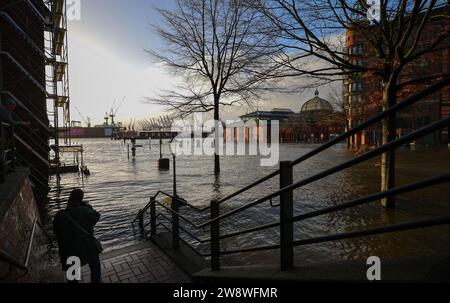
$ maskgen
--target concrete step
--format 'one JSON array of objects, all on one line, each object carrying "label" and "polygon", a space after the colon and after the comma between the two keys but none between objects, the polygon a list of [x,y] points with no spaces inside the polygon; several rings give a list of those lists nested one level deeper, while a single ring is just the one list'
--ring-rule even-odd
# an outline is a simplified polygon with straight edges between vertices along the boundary
[{"label": "concrete step", "polygon": [[187,245],[184,241],[180,240],[179,248],[176,249],[172,248],[172,233],[167,232],[163,232],[158,234],[150,239],[184,271],[184,272],[190,276],[209,267],[210,264],[198,252]]},{"label": "concrete step", "polygon": [[[296,282],[368,282],[366,274],[370,266],[363,260],[359,261],[349,261],[299,266],[292,270],[288,271],[281,271],[278,265],[268,266],[238,266],[224,267],[219,271],[212,272],[210,269],[204,269],[192,275],[193,280],[197,282],[217,282],[238,281],[242,282],[261,281]],[[450,256],[442,257],[407,257],[397,260],[381,260],[381,281],[386,282],[450,282]]]}]

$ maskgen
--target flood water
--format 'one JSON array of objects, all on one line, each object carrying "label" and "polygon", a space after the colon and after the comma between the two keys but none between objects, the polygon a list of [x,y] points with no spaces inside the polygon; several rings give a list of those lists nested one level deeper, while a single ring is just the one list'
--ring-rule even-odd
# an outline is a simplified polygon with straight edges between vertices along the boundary
[{"label": "flood water", "polygon": [[[105,139],[84,139],[77,141],[84,146],[84,159],[92,175],[83,178],[76,174],[62,175],[62,191],[52,190],[49,196],[49,203],[45,206],[44,215],[47,226],[51,229],[51,219],[56,212],[65,207],[68,195],[73,188],[80,187],[85,190],[85,197],[101,214],[101,219],[95,229],[95,233],[108,251],[142,241],[137,230],[131,223],[140,209],[147,204],[150,196],[161,190],[172,192],[172,171],[160,172],[157,168],[159,148],[155,139],[150,149],[147,141],[137,141],[144,146],[138,149],[136,159],[127,159],[127,143]],[[450,184],[445,184],[399,196],[396,210],[384,210],[378,202],[309,219],[295,224],[295,240],[364,228],[390,224],[432,216],[450,215]],[[295,251],[297,264],[330,260],[362,259],[374,255],[384,258],[394,258],[404,256],[423,256],[446,255],[450,250],[450,227],[443,226],[418,230],[297,247]],[[207,206],[212,198],[225,196],[275,170],[278,167],[261,167],[259,156],[221,156],[221,172],[219,178],[214,177],[212,156],[179,156],[177,160],[178,195],[197,206]],[[294,194],[295,215],[337,204],[378,191],[379,187],[378,158],[340,172],[296,190]],[[397,184],[401,185],[433,176],[450,172],[450,149],[418,150],[413,151],[405,149],[398,150]],[[221,233],[227,233],[278,221],[279,209],[266,202],[221,222]],[[346,150],[345,145],[338,145],[294,167],[294,182],[313,175],[352,158],[354,154]],[[268,230],[226,240],[222,242],[223,249],[234,249],[279,243],[278,227]],[[278,176],[221,205],[221,214],[261,197],[279,188]],[[270,251],[240,254],[224,258],[228,264],[278,263],[278,251]],[[284,144],[280,146],[280,160],[292,160],[313,149],[316,145]],[[180,210],[199,224],[208,219],[209,212],[200,215],[186,208]],[[208,245],[199,245],[186,235],[182,237],[204,252],[208,252]],[[208,231],[198,230],[195,235],[208,237]],[[171,158],[167,143],[163,150],[165,156]],[[71,155],[66,155],[66,161],[71,162]]]}]

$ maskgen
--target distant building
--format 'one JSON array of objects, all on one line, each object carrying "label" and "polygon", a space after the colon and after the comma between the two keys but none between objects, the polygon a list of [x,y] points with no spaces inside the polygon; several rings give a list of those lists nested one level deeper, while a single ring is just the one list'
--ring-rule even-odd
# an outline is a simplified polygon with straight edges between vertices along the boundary
[{"label": "distant building", "polygon": [[280,141],[286,143],[295,143],[299,142],[318,143],[328,141],[331,136],[344,132],[345,119],[343,114],[335,111],[332,105],[326,100],[319,96],[319,92],[317,89],[314,98],[305,102],[302,107],[300,113],[295,113],[292,109],[275,108],[270,111],[257,111],[244,115],[240,117],[244,122],[253,119],[258,120],[269,121],[278,120],[280,127]]},{"label": "distant building", "polygon": [[345,119],[343,114],[335,111],[330,102],[320,97],[317,89],[314,98],[305,102],[302,107],[300,113],[291,116],[287,125],[281,129],[281,137],[284,138],[284,142],[296,142],[319,143],[326,142],[332,137],[344,132],[345,128]]},{"label": "distant building", "polygon": [[[343,82],[343,100],[348,110],[348,122],[350,128],[356,126],[382,110],[380,100],[382,84],[376,76],[369,76],[356,73],[346,77]],[[411,108],[398,114],[396,122],[398,136],[406,134],[431,122],[446,117],[450,117],[450,89],[447,85],[443,90],[433,94],[424,99]],[[450,41],[448,40],[440,45],[439,49],[427,56],[423,56],[410,66],[406,67],[404,73],[400,76],[401,82],[438,74],[448,74],[450,70]],[[366,42],[366,37],[361,37],[355,31],[350,30],[346,31],[346,47],[349,54],[355,56],[355,63],[363,66],[375,58]],[[377,124],[357,134],[351,138],[351,145],[356,148],[366,145],[379,145],[381,141],[381,124]],[[418,49],[431,43],[437,32],[449,24],[449,18],[433,18],[433,21],[426,25],[418,45]],[[435,145],[446,144],[449,140],[448,130],[444,129],[439,132],[427,136],[416,141],[417,144]],[[415,92],[415,88],[401,90],[399,101]],[[435,9],[443,16],[450,14],[448,5],[443,8]]]},{"label": "distant building", "polygon": [[275,108],[270,111],[261,111],[259,110],[239,117],[244,121],[247,121],[252,119],[259,120],[269,121],[274,120],[278,120],[280,123],[280,125],[287,123],[290,117],[295,114],[291,109],[279,108]]}]

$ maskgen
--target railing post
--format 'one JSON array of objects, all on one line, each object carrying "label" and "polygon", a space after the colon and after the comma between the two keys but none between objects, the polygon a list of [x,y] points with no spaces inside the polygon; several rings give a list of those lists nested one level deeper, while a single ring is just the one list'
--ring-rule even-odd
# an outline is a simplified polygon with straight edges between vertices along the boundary
[{"label": "railing post", "polygon": [[[220,224],[219,220],[217,220],[211,223],[211,270],[216,271],[220,270],[220,238],[219,240],[220,234]],[[210,206],[210,210],[211,214],[210,219],[212,220],[220,216],[219,202],[212,200]]]},{"label": "railing post", "polygon": [[[293,193],[291,190],[280,195],[280,244],[281,270],[291,270],[294,266],[294,258],[292,242],[293,242]],[[293,168],[289,165],[291,161],[282,161],[280,164],[280,189],[293,184]]]},{"label": "railing post", "polygon": [[141,234],[144,233],[144,213],[146,212],[141,212],[139,216],[139,223],[138,223]]},{"label": "railing post", "polygon": [[151,198],[150,211],[150,215],[151,235],[152,237],[156,235],[156,211],[155,198],[153,197]]},{"label": "railing post", "polygon": [[179,246],[179,221],[178,212],[179,210],[178,199],[176,195],[174,195],[172,199],[171,208],[173,210],[172,215],[172,242],[173,248],[178,248]]}]

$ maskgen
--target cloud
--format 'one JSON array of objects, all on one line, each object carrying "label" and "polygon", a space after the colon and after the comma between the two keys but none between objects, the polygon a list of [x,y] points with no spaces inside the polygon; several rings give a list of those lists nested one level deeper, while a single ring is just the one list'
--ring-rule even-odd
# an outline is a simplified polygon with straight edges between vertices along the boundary
[{"label": "cloud", "polygon": [[[89,37],[74,31],[70,37],[69,70],[72,108],[76,105],[84,116],[90,116],[94,124],[102,124],[105,113],[109,111],[116,98],[119,104],[123,97],[127,99],[118,112],[118,121],[126,122],[131,118],[140,118],[152,115],[160,111],[160,107],[142,103],[144,97],[156,96],[158,89],[169,88],[174,79],[160,66],[156,64],[146,64],[138,65],[109,51]],[[78,114],[72,110],[73,118],[77,118]]]}]

